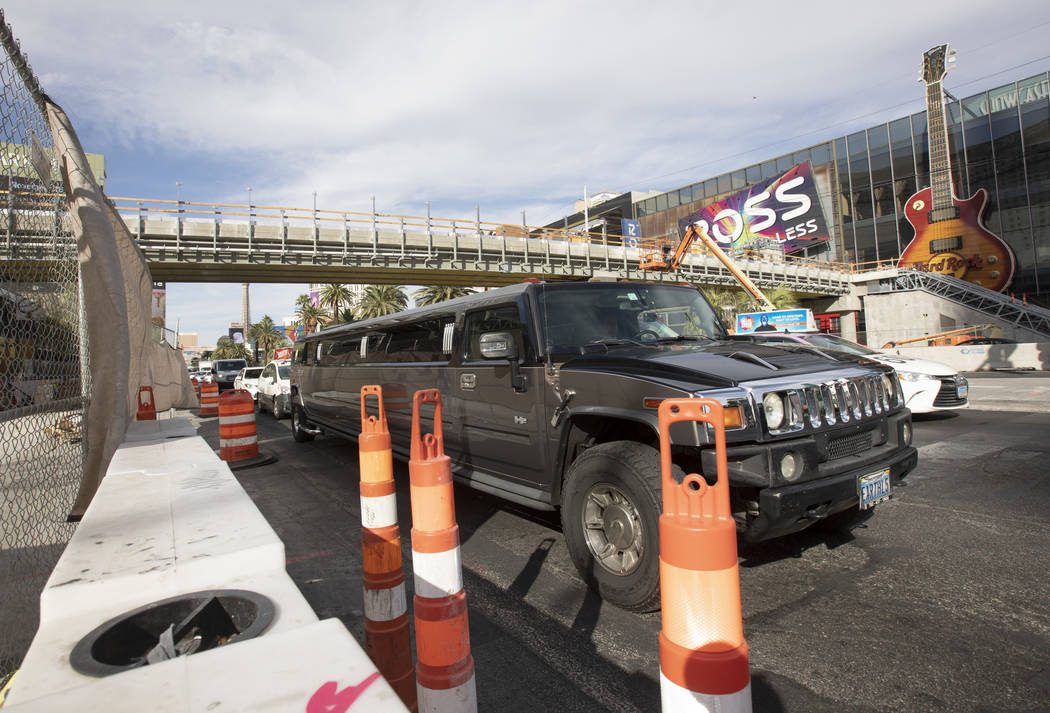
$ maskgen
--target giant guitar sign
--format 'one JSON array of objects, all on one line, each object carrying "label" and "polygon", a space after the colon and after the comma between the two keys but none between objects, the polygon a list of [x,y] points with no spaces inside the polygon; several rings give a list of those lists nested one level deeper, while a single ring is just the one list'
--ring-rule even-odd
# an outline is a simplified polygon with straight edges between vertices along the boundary
[{"label": "giant guitar sign", "polygon": [[924,52],[921,80],[926,82],[931,185],[912,196],[905,208],[905,216],[917,233],[899,258],[898,267],[948,275],[997,291],[1003,291],[1012,282],[1016,260],[1009,246],[985,227],[981,219],[988,195],[986,189],[980,189],[967,200],[955,197],[952,185],[947,128],[944,109],[942,81],[945,74],[948,47],[946,43]]}]

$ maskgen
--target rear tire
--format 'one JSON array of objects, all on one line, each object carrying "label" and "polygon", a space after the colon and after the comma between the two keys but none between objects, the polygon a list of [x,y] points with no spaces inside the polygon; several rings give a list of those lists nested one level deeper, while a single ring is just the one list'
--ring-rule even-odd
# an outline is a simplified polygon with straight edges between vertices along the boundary
[{"label": "rear tire", "polygon": [[302,408],[293,403],[291,410],[291,427],[293,438],[296,442],[302,443],[314,440],[315,434],[308,433],[303,430],[303,413]]},{"label": "rear tire", "polygon": [[272,401],[272,414],[275,420],[279,420],[283,417],[283,413],[279,403],[278,395],[274,395]]},{"label": "rear tire", "polygon": [[561,511],[563,530],[570,556],[585,582],[605,600],[629,611],[651,611],[659,608],[659,516],[661,508],[660,452],[649,446],[634,442],[618,441],[591,447],[571,465],[566,478]]}]

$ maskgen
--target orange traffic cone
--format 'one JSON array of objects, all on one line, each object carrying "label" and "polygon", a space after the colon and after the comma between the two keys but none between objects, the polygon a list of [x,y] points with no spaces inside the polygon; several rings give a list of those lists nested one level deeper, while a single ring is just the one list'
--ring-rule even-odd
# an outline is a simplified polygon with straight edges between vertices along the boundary
[{"label": "orange traffic cone", "polygon": [[[359,447],[365,630],[366,652],[405,705],[412,711],[417,711],[417,696],[413,665],[397,511],[391,447],[381,386],[367,385],[360,389],[362,430],[358,442]],[[377,397],[379,417],[367,415],[367,398],[370,394]]]},{"label": "orange traffic cone", "polygon": [[[743,634],[735,523],[730,510],[723,407],[712,399],[668,399],[659,404],[659,416],[663,509],[660,519],[660,565],[662,624],[660,644],[662,711],[682,713],[717,711],[724,713],[750,713],[752,709],[747,646]],[[687,474],[680,483],[673,478],[669,426],[678,421],[697,421],[712,425],[715,437],[717,482],[710,486],[702,475]]]},{"label": "orange traffic cone", "polygon": [[[415,391],[413,402],[411,453],[409,464],[412,518],[412,551],[415,589],[414,606],[417,658],[416,677],[420,710],[430,713],[476,713],[477,707],[473,659],[470,650],[466,597],[463,588],[458,527],[455,518],[450,458],[443,453],[440,391],[434,389]],[[434,433],[420,435],[420,408],[425,403],[435,403]]]},{"label": "orange traffic cone", "polygon": [[151,386],[141,386],[138,393],[138,406],[135,421],[157,420],[157,417],[153,391]]}]

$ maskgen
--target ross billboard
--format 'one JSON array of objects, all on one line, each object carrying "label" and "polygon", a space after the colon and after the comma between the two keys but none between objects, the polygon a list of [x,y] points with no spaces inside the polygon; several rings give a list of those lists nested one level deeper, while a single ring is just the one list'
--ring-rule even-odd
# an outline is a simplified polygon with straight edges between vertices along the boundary
[{"label": "ross billboard", "polygon": [[771,332],[807,332],[816,331],[816,326],[811,309],[792,309],[755,313],[742,313],[737,315],[736,322],[736,334],[741,334]]},{"label": "ross billboard", "polygon": [[684,235],[689,225],[696,225],[698,231],[705,233],[726,248],[745,249],[757,249],[777,246],[786,253],[792,253],[829,240],[830,234],[818,193],[811,165],[808,161],[791,168],[779,176],[767,179],[710,204],[679,220],[680,235]]}]

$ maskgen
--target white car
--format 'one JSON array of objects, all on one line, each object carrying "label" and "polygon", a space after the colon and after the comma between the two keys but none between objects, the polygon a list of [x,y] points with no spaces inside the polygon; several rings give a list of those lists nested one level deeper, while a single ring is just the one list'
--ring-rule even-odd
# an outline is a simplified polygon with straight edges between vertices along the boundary
[{"label": "white car", "polygon": [[752,335],[758,340],[771,343],[801,343],[824,349],[841,351],[864,356],[893,367],[900,379],[906,406],[914,413],[926,413],[934,411],[968,407],[968,381],[950,366],[938,362],[883,353],[834,335],[819,333],[771,333]]},{"label": "white car", "polygon": [[258,381],[264,367],[244,367],[234,381],[234,388],[247,390],[251,394],[254,400],[257,397]]},{"label": "white car", "polygon": [[276,360],[268,363],[264,368],[258,380],[256,399],[257,410],[261,412],[265,409],[270,411],[276,420],[290,414],[290,360]]}]

